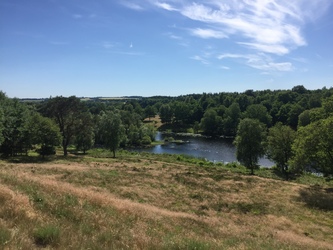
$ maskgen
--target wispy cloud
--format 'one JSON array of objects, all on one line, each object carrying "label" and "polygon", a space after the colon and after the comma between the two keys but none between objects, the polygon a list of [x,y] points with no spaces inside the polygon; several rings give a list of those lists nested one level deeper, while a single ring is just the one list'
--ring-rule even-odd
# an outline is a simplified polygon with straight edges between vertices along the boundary
[{"label": "wispy cloud", "polygon": [[238,40],[238,45],[242,46],[255,51],[279,55],[287,54],[292,50],[296,48],[307,44],[302,31],[303,25],[308,21],[313,20],[330,6],[330,0],[320,0],[314,1],[300,0],[296,1],[284,0],[270,0],[233,0],[221,2],[220,0],[198,1],[194,2],[187,0],[179,1],[167,0],[162,3],[156,1],[154,4],[163,9],[177,11],[183,16],[191,20],[198,21],[203,24],[210,25],[212,29],[192,29],[192,34],[205,39],[212,38],[217,38],[221,39],[234,35]]},{"label": "wispy cloud", "polygon": [[237,59],[242,61],[247,65],[250,67],[267,72],[278,71],[282,71],[286,72],[289,71],[293,71],[293,66],[291,62],[274,62],[272,58],[266,55],[262,54],[233,54],[225,53],[227,54],[222,54],[217,57],[217,58],[221,60],[230,59]]},{"label": "wispy cloud", "polygon": [[165,2],[161,3],[162,2],[155,2],[155,5],[160,8],[170,11],[177,11],[179,10],[175,8],[171,5]]},{"label": "wispy cloud", "polygon": [[116,46],[115,43],[105,41],[103,42],[102,43],[102,47],[106,49],[110,49],[115,47]]},{"label": "wispy cloud", "polygon": [[206,39],[213,38],[226,38],[227,36],[226,34],[220,31],[209,29],[205,29],[197,28],[195,29],[191,29],[190,32],[193,35],[202,38]]},{"label": "wispy cloud", "polygon": [[192,57],[189,58],[197,61],[199,61],[203,64],[207,65],[211,63],[206,59],[198,55],[196,55]]},{"label": "wispy cloud", "polygon": [[130,9],[138,11],[142,11],[145,10],[142,6],[137,3],[132,2],[128,1],[121,1],[120,3],[124,6]]}]

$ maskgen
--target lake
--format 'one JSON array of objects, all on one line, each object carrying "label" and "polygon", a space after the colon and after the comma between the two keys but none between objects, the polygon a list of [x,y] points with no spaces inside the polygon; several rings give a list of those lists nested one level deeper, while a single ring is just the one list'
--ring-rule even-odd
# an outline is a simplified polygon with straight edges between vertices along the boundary
[{"label": "lake", "polygon": [[[233,139],[230,139],[197,137],[183,135],[171,134],[165,134],[158,132],[156,136],[156,140],[158,141],[162,140],[166,137],[172,136],[176,140],[182,140],[186,142],[182,144],[173,143],[169,143],[165,145],[158,145],[150,148],[136,149],[135,151],[143,152],[147,152],[159,154],[167,153],[168,154],[182,154],[189,155],[200,158],[204,158],[209,161],[218,162],[223,162],[225,163],[237,161],[236,156],[236,149],[232,142],[233,142]],[[273,162],[266,158],[261,158],[259,162],[260,166],[269,167],[275,165]]]}]

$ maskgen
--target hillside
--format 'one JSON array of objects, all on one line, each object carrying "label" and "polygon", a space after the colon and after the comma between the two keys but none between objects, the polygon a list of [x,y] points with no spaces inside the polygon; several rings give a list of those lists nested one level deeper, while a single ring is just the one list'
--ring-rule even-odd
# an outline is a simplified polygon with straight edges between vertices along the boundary
[{"label": "hillside", "polygon": [[51,162],[29,163],[13,163],[6,161],[0,161],[0,245],[5,249],[35,249],[41,247],[64,249],[306,249],[333,249],[333,194],[332,181],[326,183],[332,186],[306,185],[236,173],[224,167],[206,166],[165,161],[161,158],[123,157],[115,159],[107,158],[57,158]]}]

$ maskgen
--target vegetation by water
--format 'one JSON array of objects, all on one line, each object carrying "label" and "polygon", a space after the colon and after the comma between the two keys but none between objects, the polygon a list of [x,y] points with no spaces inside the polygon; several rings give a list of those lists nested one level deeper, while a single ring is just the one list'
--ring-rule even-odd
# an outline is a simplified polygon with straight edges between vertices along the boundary
[{"label": "vegetation by water", "polygon": [[257,171],[258,176],[251,176],[247,169],[235,163],[224,165],[220,163],[216,165],[203,160],[181,155],[159,155],[131,153],[124,151],[119,151],[116,159],[109,150],[97,149],[92,150],[86,155],[71,155],[71,148],[67,157],[59,155],[42,158],[33,154],[29,156],[17,156],[0,161],[0,248],[9,249],[34,249],[44,247],[51,249],[306,249],[333,249],[333,181],[326,178],[309,175],[294,176],[292,180],[286,182],[276,169]]},{"label": "vegetation by water", "polygon": [[[248,90],[243,93],[194,94],[176,97],[123,98],[119,99],[97,98],[89,100],[81,100],[75,96],[65,97],[60,96],[43,100],[39,102],[21,102],[16,99],[10,99],[4,93],[0,92],[0,154],[7,157],[23,154],[33,149],[43,156],[54,154],[57,146],[61,144],[64,156],[68,154],[68,147],[74,145],[77,151],[85,153],[93,147],[104,147],[112,151],[115,158],[118,148],[149,145],[154,141],[156,129],[180,132],[199,133],[215,137],[222,136],[236,138],[237,158],[243,165],[253,170],[257,167],[259,156],[265,153],[287,176],[290,171],[294,173],[309,170],[315,170],[327,176],[333,174],[333,89],[309,90],[300,85],[288,90],[266,91],[258,91]],[[249,123],[260,122],[261,126],[254,126],[246,132],[242,125],[246,120],[253,120]],[[255,128],[261,127],[260,141],[254,141],[250,136],[256,133]]]}]

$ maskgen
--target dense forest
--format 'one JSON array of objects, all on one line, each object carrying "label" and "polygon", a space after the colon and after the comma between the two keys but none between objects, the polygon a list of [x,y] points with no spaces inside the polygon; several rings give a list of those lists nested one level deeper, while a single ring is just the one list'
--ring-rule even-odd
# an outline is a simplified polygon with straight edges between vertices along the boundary
[{"label": "dense forest", "polygon": [[105,147],[112,151],[115,158],[117,148],[147,145],[154,141],[156,129],[153,122],[146,122],[157,116],[161,119],[162,124],[158,129],[166,131],[194,133],[214,137],[228,137],[235,138],[235,144],[237,148],[237,159],[244,165],[253,170],[256,166],[258,157],[265,154],[276,163],[277,167],[283,172],[301,172],[305,170],[314,169],[326,175],[333,174],[333,88],[328,89],[308,90],[303,86],[294,86],[291,90],[266,90],[260,91],[248,90],[242,93],[233,92],[193,94],[174,97],[165,96],[121,98],[117,99],[99,98],[86,99],[73,96],[69,97],[58,96],[53,98],[43,99],[37,101],[8,98],[5,93],[0,92],[0,151],[3,157],[8,157],[19,154],[26,154],[31,150],[36,150],[42,157],[55,153],[55,148],[61,145],[64,155],[68,155],[68,146],[75,146],[76,150],[85,152],[93,147]]}]

